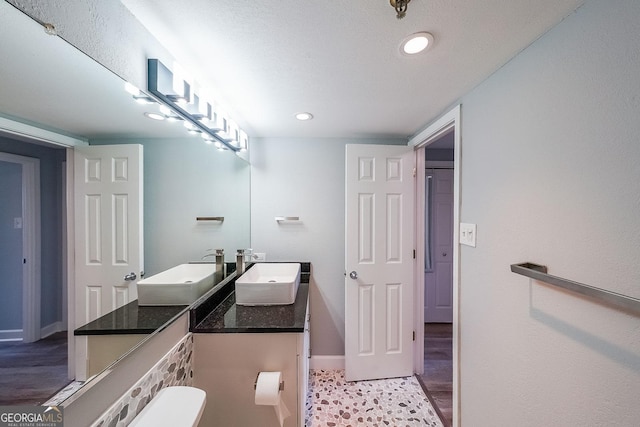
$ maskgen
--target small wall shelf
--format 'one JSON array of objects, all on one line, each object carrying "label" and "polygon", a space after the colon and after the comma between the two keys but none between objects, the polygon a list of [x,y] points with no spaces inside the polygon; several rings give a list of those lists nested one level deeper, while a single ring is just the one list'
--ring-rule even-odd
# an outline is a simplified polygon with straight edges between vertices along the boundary
[{"label": "small wall shelf", "polygon": [[300,221],[300,218],[297,216],[276,216],[275,219],[275,221],[279,223],[282,222],[287,221],[291,221],[295,222]]},{"label": "small wall shelf", "polygon": [[640,314],[640,299],[635,298],[603,289],[591,286],[570,280],[547,274],[547,267],[542,265],[526,262],[528,263],[514,264],[511,265],[511,271],[518,274],[522,275],[565,289],[587,296],[599,301],[602,301],[616,307],[635,312]]},{"label": "small wall shelf", "polygon": [[222,216],[208,216],[204,217],[196,217],[196,221],[215,221],[222,222],[224,221],[224,217]]}]

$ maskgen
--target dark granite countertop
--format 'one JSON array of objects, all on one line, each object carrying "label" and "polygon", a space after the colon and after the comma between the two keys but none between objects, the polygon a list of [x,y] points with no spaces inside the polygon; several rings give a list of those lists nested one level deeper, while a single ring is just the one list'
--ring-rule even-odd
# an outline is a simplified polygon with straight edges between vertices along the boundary
[{"label": "dark granite countertop", "polygon": [[75,330],[73,335],[103,335],[126,334],[150,334],[165,324],[174,317],[186,310],[188,306],[183,305],[179,306],[138,306],[138,301],[135,300]]},{"label": "dark granite countertop", "polygon": [[[138,300],[135,300],[75,330],[73,335],[105,335],[128,334],[150,334],[156,331],[174,318],[186,311],[190,306],[186,305],[164,306],[138,306]],[[226,263],[227,278],[218,273],[214,273],[214,286],[197,301],[192,305],[194,306],[216,293],[235,272],[235,263]]]},{"label": "dark granite countertop", "polygon": [[235,264],[227,263],[228,278],[216,278],[216,285],[191,306],[139,306],[137,299],[75,330],[73,335],[85,335],[152,334],[176,317],[189,310],[190,314],[190,331],[200,333],[276,332],[303,332],[305,323],[311,264],[304,261],[301,265],[301,280],[294,304],[284,306],[263,306],[257,307],[241,306],[235,305]]},{"label": "dark granite countertop", "polygon": [[301,279],[294,303],[289,305],[265,306],[243,306],[235,304],[235,281],[229,283],[226,288],[214,296],[215,301],[208,301],[201,307],[192,307],[191,314],[190,330],[195,333],[256,333],[279,332],[304,332],[305,321],[307,314],[307,303],[309,291],[310,263],[301,263]]}]

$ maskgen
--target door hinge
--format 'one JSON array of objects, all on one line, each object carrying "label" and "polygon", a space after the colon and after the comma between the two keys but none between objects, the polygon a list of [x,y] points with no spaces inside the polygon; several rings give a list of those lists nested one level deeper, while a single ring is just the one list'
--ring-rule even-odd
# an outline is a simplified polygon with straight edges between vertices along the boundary
[{"label": "door hinge", "polygon": [[415,166],[413,169],[413,177],[416,177],[417,172],[417,168]]},{"label": "door hinge", "polygon": [[416,251],[417,250],[413,249],[413,259],[416,259]]},{"label": "door hinge", "polygon": [[416,340],[416,334],[414,330],[412,333],[413,342],[414,341]]}]

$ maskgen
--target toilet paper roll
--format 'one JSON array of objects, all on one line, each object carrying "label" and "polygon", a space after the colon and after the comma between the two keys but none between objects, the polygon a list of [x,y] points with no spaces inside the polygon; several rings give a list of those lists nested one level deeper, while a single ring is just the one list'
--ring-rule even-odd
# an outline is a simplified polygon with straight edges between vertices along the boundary
[{"label": "toilet paper roll", "polygon": [[282,375],[281,372],[260,372],[256,383],[255,396],[255,405],[261,405],[272,406],[276,414],[280,426],[282,427],[286,418],[291,415],[281,398],[280,384]]}]

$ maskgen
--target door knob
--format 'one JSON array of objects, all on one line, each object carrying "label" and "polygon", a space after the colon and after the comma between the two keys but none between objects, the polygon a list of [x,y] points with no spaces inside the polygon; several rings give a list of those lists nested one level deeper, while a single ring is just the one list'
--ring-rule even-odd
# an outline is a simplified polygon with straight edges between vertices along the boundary
[{"label": "door knob", "polygon": [[125,281],[132,281],[136,280],[137,276],[137,275],[133,272],[130,273],[125,275],[124,278]]},{"label": "door knob", "polygon": [[358,275],[356,271],[352,271],[349,273],[349,277],[354,280],[358,278]]},{"label": "door knob", "polygon": [[442,254],[443,257],[446,257],[447,255],[446,251],[445,253],[444,251]]}]

